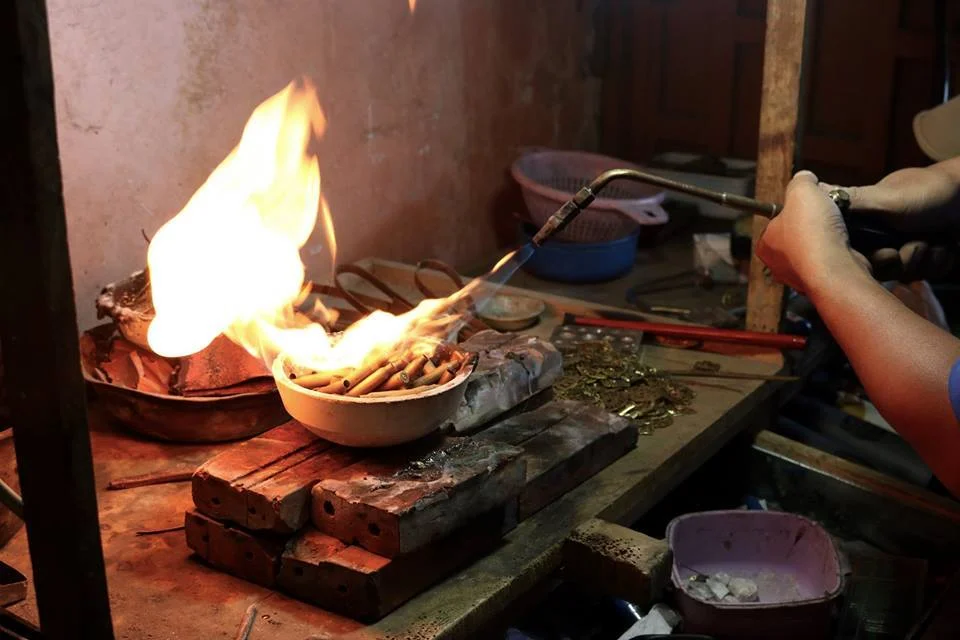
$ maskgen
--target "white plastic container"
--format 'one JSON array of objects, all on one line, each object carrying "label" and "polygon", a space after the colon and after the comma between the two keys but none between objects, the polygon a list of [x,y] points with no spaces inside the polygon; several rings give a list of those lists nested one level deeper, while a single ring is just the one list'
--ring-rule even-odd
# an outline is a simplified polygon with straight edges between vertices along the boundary
[{"label": "white plastic container", "polygon": [[[665,152],[654,157],[656,167],[644,167],[645,171],[674,180],[717,191],[746,196],[753,196],[755,182],[756,162],[748,160],[725,158],[720,159],[728,168],[740,171],[748,171],[749,175],[738,177],[711,175],[663,168],[664,164],[681,166],[700,157],[696,154],[676,152]],[[666,200],[698,205],[701,216],[718,219],[734,220],[743,212],[684,194],[667,191]]]}]

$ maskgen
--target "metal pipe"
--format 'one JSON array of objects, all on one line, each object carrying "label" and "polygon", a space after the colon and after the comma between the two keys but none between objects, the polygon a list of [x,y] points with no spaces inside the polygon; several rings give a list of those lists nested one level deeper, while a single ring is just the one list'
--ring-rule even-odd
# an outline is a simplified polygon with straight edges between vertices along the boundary
[{"label": "metal pipe", "polygon": [[581,189],[548,220],[533,238],[533,245],[539,246],[550,237],[561,230],[594,201],[598,195],[611,181],[624,179],[660,187],[671,191],[683,193],[725,206],[771,218],[775,216],[783,208],[779,204],[761,201],[740,195],[714,191],[693,185],[672,180],[661,176],[632,169],[612,169],[601,174],[588,185]]},{"label": "metal pipe", "polygon": [[23,509],[23,501],[21,496],[1,479],[0,482],[0,504],[3,504],[21,520],[24,520]]}]

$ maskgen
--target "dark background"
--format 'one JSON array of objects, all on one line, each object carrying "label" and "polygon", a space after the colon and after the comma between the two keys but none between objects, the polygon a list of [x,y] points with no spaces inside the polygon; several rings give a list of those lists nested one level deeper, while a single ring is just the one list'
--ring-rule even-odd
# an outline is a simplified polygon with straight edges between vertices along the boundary
[{"label": "dark background", "polygon": [[[632,161],[644,161],[661,151],[685,151],[752,159],[756,156],[767,1],[761,0],[607,0],[600,5],[594,68],[604,78],[600,123],[600,151]],[[935,16],[936,0],[812,0],[805,129],[800,167],[814,170],[824,180],[847,185],[869,183],[898,168],[929,164],[913,138],[912,121],[914,114],[942,101],[943,85]],[[960,1],[944,0],[941,5],[950,40],[951,70],[955,79],[960,50]]]}]

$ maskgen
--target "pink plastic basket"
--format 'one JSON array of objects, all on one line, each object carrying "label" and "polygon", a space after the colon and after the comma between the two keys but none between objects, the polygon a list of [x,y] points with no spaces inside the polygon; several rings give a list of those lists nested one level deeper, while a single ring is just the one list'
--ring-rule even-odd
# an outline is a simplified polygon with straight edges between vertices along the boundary
[{"label": "pink plastic basket", "polygon": [[[707,634],[719,638],[754,639],[813,640],[829,637],[831,609],[843,591],[843,575],[835,546],[827,531],[814,521],[791,513],[768,511],[727,510],[686,514],[675,518],[667,527],[667,540],[673,555],[671,581],[677,591],[677,601],[686,632]],[[714,575],[720,572],[736,577],[754,578],[759,590],[759,601],[747,603],[708,602],[700,599],[690,591],[690,578],[697,574]]]},{"label": "pink plastic basket", "polygon": [[[524,200],[534,225],[541,225],[580,189],[606,170],[617,168],[640,168],[621,160],[601,155],[576,151],[540,150],[522,155],[511,167],[511,174],[521,187]],[[605,242],[629,236],[645,225],[662,225],[668,221],[668,215],[660,206],[665,196],[664,192],[650,186],[628,181],[617,181],[608,185],[591,205],[555,237],[561,240],[584,243]]]}]

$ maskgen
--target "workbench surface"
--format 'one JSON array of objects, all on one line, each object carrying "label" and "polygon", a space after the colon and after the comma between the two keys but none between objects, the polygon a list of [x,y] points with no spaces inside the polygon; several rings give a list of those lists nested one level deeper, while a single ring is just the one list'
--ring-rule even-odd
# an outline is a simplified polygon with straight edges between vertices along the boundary
[{"label": "workbench surface", "polygon": [[[696,385],[695,414],[679,416],[673,425],[640,438],[637,448],[594,477],[523,522],[507,536],[498,549],[413,600],[373,626],[364,626],[208,568],[191,557],[182,530],[138,537],[137,530],[182,526],[184,511],[192,505],[189,482],[106,492],[105,487],[111,479],[155,472],[191,469],[228,445],[172,445],[156,443],[107,427],[95,404],[91,408],[92,437],[102,536],[116,637],[132,640],[233,638],[248,605],[257,603],[258,613],[253,639],[314,637],[407,638],[465,637],[486,629],[514,604],[547,582],[560,562],[560,543],[574,526],[595,516],[627,525],[641,515],[750,422],[752,411],[773,394],[775,385],[743,380],[711,380],[709,386]],[[767,374],[777,373],[781,366],[754,360],[645,346],[650,365],[686,369],[695,361],[708,358],[721,364],[725,370]],[[30,576],[26,536],[23,530],[0,552],[0,558]],[[27,600],[10,610],[36,623],[37,618],[32,586]],[[64,522],[62,535],[69,536],[70,523]]]}]

